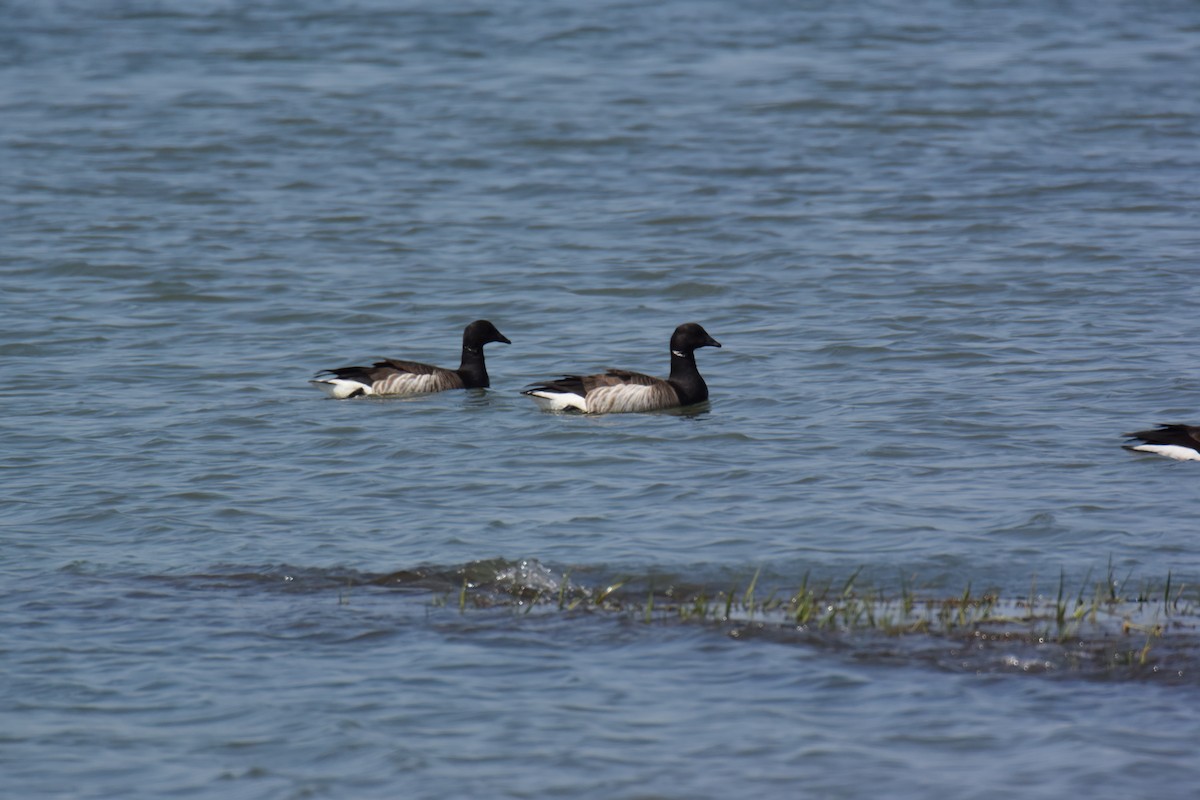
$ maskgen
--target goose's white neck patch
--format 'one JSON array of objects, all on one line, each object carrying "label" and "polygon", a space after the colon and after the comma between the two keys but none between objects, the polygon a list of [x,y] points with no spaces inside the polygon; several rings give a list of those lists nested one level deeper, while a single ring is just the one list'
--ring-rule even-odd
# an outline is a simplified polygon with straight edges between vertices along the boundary
[{"label": "goose's white neck patch", "polygon": [[671,354],[674,356],[682,358],[685,357],[685,353],[681,351],[673,350],[671,350]]},{"label": "goose's white neck patch", "polygon": [[1196,460],[1200,461],[1200,452],[1192,448],[1176,445],[1159,445],[1143,444],[1131,447],[1132,450],[1156,454],[1169,458],[1177,460]]}]

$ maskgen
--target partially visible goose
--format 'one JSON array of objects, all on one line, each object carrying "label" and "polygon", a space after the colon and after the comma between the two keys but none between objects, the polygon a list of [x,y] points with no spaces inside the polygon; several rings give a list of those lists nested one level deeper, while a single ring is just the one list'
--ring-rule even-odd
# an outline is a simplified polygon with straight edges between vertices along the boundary
[{"label": "partially visible goose", "polygon": [[491,342],[511,343],[490,321],[478,320],[466,326],[463,335],[461,363],[457,371],[416,362],[388,359],[376,362],[371,366],[352,366],[320,371],[310,383],[336,399],[343,399],[371,395],[406,396],[455,389],[489,387],[489,379],[484,361],[483,346]]},{"label": "partially visible goose", "polygon": [[560,379],[532,386],[521,393],[533,399],[544,410],[577,409],[586,413],[641,412],[693,405],[708,399],[708,389],[697,368],[694,351],[704,346],[721,347],[698,323],[685,323],[676,328],[670,340],[671,360],[670,377],[663,379],[625,370],[609,369],[605,373],[585,376],[569,375]]},{"label": "partially visible goose", "polygon": [[1131,451],[1152,453],[1178,460],[1200,460],[1200,427],[1180,424],[1161,424],[1157,429],[1128,433],[1124,435],[1142,444],[1125,444],[1124,448]]}]

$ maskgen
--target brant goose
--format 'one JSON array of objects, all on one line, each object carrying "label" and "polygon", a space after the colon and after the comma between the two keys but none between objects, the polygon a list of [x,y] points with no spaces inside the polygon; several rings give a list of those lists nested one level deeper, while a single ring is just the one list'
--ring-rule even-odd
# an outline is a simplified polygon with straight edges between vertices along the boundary
[{"label": "brant goose", "polygon": [[691,405],[708,399],[708,389],[696,366],[694,351],[703,346],[722,347],[698,323],[685,323],[676,328],[670,340],[671,362],[670,376],[666,380],[626,370],[609,369],[605,373],[585,376],[571,375],[528,388],[521,393],[529,396],[544,410],[556,411],[574,408],[586,413],[643,412]]},{"label": "brant goose", "polygon": [[389,359],[376,362],[371,367],[353,366],[320,371],[309,382],[337,400],[368,395],[406,396],[455,389],[489,387],[489,379],[484,362],[483,345],[492,342],[511,343],[490,321],[478,320],[468,325],[464,330],[461,363],[457,371],[415,362]]},{"label": "brant goose", "polygon": [[1180,424],[1160,424],[1160,428],[1124,434],[1131,439],[1139,440],[1142,444],[1127,444],[1123,446],[1126,450],[1152,453],[1178,460],[1200,460],[1200,426],[1192,426]]}]

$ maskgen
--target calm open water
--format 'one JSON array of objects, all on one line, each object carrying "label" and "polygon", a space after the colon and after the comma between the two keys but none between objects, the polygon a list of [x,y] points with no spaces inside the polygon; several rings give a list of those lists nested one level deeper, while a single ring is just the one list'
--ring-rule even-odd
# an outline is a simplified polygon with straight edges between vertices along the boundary
[{"label": "calm open water", "polygon": [[[803,579],[913,588],[932,599],[988,589],[1009,598],[1076,588],[1110,571],[1131,589],[1200,584],[1200,466],[1123,453],[1120,433],[1162,421],[1200,422],[1200,262],[1200,8],[1195,3],[761,2],[194,2],[48,0],[0,3],[0,259],[1,273],[0,794],[15,798],[665,797],[1191,797],[1200,781],[1200,664],[1193,623],[1144,670],[1083,663],[1032,647],[963,653],[954,638],[883,639],[866,632],[809,636],[540,605],[459,603],[460,582],[516,595],[613,584],[715,594],[735,584],[790,593]],[[698,320],[726,347],[698,353],[713,399],[700,413],[587,417],[542,414],[517,390],[562,371],[617,366],[664,374],[670,330]],[[514,342],[487,348],[493,389],[398,401],[329,401],[305,383],[314,371],[389,355],[456,366],[462,326],[488,317]]]}]

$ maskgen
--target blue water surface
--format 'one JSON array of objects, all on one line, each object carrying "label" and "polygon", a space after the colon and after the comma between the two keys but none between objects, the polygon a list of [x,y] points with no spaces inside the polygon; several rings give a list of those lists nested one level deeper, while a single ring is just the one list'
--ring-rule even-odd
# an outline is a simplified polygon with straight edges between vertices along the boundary
[{"label": "blue water surface", "polygon": [[[1195,525],[1197,465],[1122,452],[1122,433],[1162,422],[1200,422],[1197,319],[1200,11],[1193,3],[824,3],[194,2],[0,2],[0,275],[5,313],[0,318],[0,591],[0,782],[13,797],[1011,797],[1191,797],[1200,779]],[[1162,640],[1112,619],[1104,652],[1135,654],[1122,665],[1071,655],[1055,643],[806,631],[641,616],[634,599],[714,597],[734,586],[787,596],[804,583],[837,587],[853,577],[860,588],[939,599],[970,592],[1049,602],[1109,585],[1124,598],[1176,598],[1170,609],[1131,608],[1169,629]],[[697,320],[725,346],[697,354],[712,400],[688,412],[590,417],[541,413],[518,390],[533,381],[611,366],[665,375],[671,330]],[[513,342],[487,346],[491,389],[400,400],[329,401],[306,383],[316,370],[390,356],[455,367],[465,324],[490,318]],[[612,587],[626,607],[560,609],[555,596]]]}]

